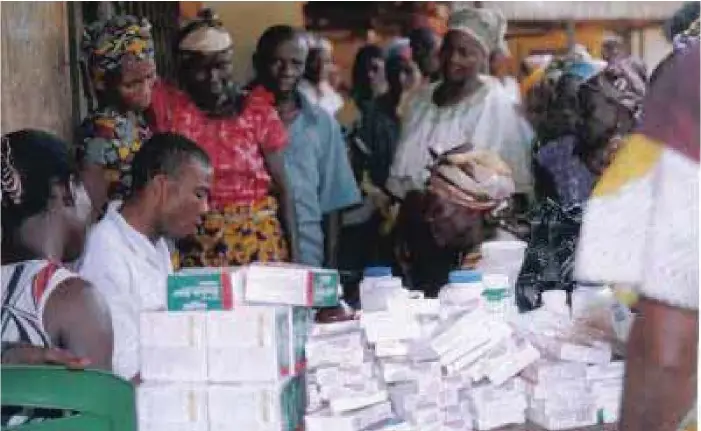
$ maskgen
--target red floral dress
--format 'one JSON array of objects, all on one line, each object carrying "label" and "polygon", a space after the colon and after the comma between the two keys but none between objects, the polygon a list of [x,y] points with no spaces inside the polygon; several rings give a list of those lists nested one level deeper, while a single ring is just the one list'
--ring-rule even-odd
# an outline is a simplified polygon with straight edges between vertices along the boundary
[{"label": "red floral dress", "polygon": [[194,240],[185,241],[178,246],[180,266],[220,266],[241,265],[256,261],[284,261],[289,259],[289,253],[278,216],[278,202],[270,193],[271,179],[265,164],[264,152],[280,151],[287,143],[287,132],[273,105],[273,96],[261,87],[254,88],[247,96],[240,114],[236,117],[224,118],[212,118],[198,108],[185,92],[159,81],[154,88],[151,116],[154,132],[171,132],[178,133],[194,141],[209,154],[214,168],[214,178],[211,196],[212,212],[207,215]]}]

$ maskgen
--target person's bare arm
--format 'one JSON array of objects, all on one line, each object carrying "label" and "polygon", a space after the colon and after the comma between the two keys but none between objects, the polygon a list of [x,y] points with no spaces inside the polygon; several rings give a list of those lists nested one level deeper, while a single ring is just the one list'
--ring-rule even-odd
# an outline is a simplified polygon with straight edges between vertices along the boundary
[{"label": "person's bare arm", "polygon": [[627,364],[621,426],[621,431],[639,431],[644,430],[667,431],[675,431],[695,403],[698,338],[698,311],[686,310],[670,306],[648,299],[642,299],[638,304],[639,314],[636,318],[628,341]]},{"label": "person's bare arm", "polygon": [[51,295],[46,304],[43,317],[44,326],[54,345],[67,351],[76,356],[88,359],[91,367],[111,371],[112,367],[113,339],[113,333],[109,309],[103,298],[92,285],[80,278],[71,278],[59,285]]},{"label": "person's bare arm", "polygon": [[274,183],[279,193],[280,199],[281,212],[283,218],[282,223],[290,249],[291,257],[291,262],[300,262],[300,257],[298,229],[294,201],[294,197],[286,173],[282,151],[276,152],[265,152],[264,154],[266,165]]},{"label": "person's bare arm", "polygon": [[104,168],[100,165],[91,163],[87,163],[82,168],[80,174],[80,178],[91,201],[93,212],[93,220],[96,219],[108,201],[108,184],[105,177]]},{"label": "person's bare arm", "polygon": [[324,228],[325,250],[325,258],[324,265],[329,268],[336,268],[338,259],[338,246],[340,234],[341,216],[339,211],[334,211],[324,217]]}]

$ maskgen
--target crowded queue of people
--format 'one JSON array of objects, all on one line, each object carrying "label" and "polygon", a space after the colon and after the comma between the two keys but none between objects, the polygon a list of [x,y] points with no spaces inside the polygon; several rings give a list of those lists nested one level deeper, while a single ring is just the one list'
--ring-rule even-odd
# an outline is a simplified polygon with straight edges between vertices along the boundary
[{"label": "crowded queue of people", "polygon": [[[335,117],[344,103],[328,82],[333,49],[328,41],[288,26],[272,26],[260,36],[253,58],[255,77],[250,83],[233,82],[233,39],[210,9],[182,28],[174,45],[178,68],[176,81],[168,82],[156,77],[153,42],[148,21],[121,15],[87,28],[82,49],[99,106],[82,122],[74,158],[67,143],[41,131],[27,130],[6,134],[2,141],[2,209],[3,363],[68,363],[107,369],[138,384],[139,380],[138,339],[139,312],[164,308],[166,276],[178,268],[236,266],[257,262],[291,262],[357,272],[370,265],[392,265],[412,288],[435,297],[452,269],[462,267],[465,255],[491,236],[496,201],[474,199],[474,191],[459,181],[444,185],[450,169],[481,160],[505,178],[507,194],[528,203],[533,227],[517,287],[518,306],[525,311],[539,306],[543,290],[575,288],[575,257],[586,205],[600,179],[621,182],[619,154],[631,154],[626,136],[639,127],[662,121],[646,115],[647,71],[623,52],[619,38],[604,41],[605,61],[595,61],[584,52],[546,62],[521,88],[500,70],[505,55],[506,20],[492,10],[466,8],[452,13],[443,40],[427,29],[418,29],[384,49],[371,44],[359,50],[353,70],[352,100],[359,114],[351,127],[342,127]],[[698,58],[698,10],[677,49],[656,73],[665,89],[649,88],[651,96],[683,84],[698,89],[698,70],[683,69],[691,52]],[[681,144],[655,135],[662,144],[678,149],[687,159],[677,162],[682,170],[698,165],[698,99],[694,117],[679,109],[689,131]],[[654,311],[687,323],[697,302],[674,299],[672,307]],[[665,295],[650,286],[645,294],[665,303]],[[623,417],[633,423],[637,410],[629,405]],[[589,261],[582,272],[596,279],[596,270]],[[674,80],[690,72],[696,79]],[[584,240],[594,237],[589,226]],[[455,211],[455,199],[464,203]]]}]

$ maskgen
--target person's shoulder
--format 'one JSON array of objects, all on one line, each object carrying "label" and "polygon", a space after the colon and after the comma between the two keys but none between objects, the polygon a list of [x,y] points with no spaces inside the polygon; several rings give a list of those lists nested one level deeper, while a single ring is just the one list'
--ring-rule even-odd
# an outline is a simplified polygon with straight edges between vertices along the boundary
[{"label": "person's shoulder", "polygon": [[119,261],[123,259],[123,253],[128,253],[128,247],[123,241],[118,229],[113,220],[106,215],[103,219],[93,226],[89,231],[84,249],[81,267],[81,272],[85,269],[96,265],[103,266],[107,269],[116,265]]}]

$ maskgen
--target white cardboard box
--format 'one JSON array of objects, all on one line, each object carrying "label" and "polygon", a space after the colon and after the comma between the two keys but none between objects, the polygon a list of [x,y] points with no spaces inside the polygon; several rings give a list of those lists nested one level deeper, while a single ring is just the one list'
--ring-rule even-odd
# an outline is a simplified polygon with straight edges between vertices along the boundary
[{"label": "white cardboard box", "polygon": [[322,269],[286,264],[256,264],[248,266],[245,270],[245,298],[248,303],[255,303],[323,307],[338,306],[340,278],[338,271],[329,269]]},{"label": "white cardboard box", "polygon": [[329,409],[305,416],[305,431],[359,431],[392,418],[392,411],[390,402],[386,401],[378,404],[345,413],[338,415],[333,414]]},{"label": "white cardboard box", "polygon": [[209,381],[221,383],[239,383],[272,382],[294,374],[294,367],[291,362],[294,356],[292,320],[290,307],[258,306],[243,306],[230,311],[214,311],[207,313],[208,369]]},{"label": "white cardboard box", "polygon": [[206,431],[208,420],[207,390],[205,384],[167,383],[169,384],[143,383],[136,388],[137,399],[137,406],[139,429],[184,429],[202,429]]},{"label": "white cardboard box", "polygon": [[224,431],[234,429],[250,431],[267,431],[290,430],[295,429],[301,419],[301,409],[302,403],[297,398],[302,393],[296,385],[301,385],[300,379],[290,378],[277,383],[229,385],[212,384],[207,388],[209,409],[210,431]]},{"label": "white cardboard box", "polygon": [[147,312],[140,315],[140,347],[141,377],[144,381],[167,382],[204,382],[207,378],[206,341],[206,324],[204,312]]}]

